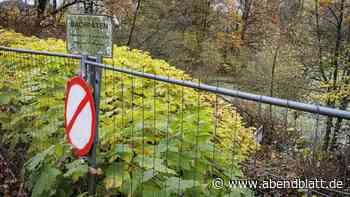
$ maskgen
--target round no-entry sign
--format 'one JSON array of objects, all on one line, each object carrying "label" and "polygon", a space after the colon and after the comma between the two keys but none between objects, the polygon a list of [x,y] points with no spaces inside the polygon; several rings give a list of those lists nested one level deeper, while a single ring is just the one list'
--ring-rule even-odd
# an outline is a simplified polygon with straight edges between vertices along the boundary
[{"label": "round no-entry sign", "polygon": [[75,149],[78,156],[82,156],[87,154],[90,150],[93,144],[95,132],[95,111],[94,102],[93,98],[92,93],[87,83],[79,77],[74,77],[67,82],[65,100],[65,110],[64,114],[65,120],[65,131],[68,138],[69,143],[72,144]]}]

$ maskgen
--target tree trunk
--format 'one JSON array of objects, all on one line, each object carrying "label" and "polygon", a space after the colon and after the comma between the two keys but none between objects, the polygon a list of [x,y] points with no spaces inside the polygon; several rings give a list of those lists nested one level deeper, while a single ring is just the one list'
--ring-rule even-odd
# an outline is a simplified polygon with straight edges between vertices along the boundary
[{"label": "tree trunk", "polygon": [[136,9],[134,15],[132,24],[128,39],[127,46],[129,46],[130,47],[132,43],[133,34],[135,29],[136,23],[137,18],[139,10],[140,10],[142,0],[138,0]]},{"label": "tree trunk", "polygon": [[48,2],[48,0],[38,0],[37,10],[38,18],[41,19],[45,12],[46,7]]},{"label": "tree trunk", "polygon": [[315,16],[316,28],[318,44],[318,59],[319,69],[321,74],[324,81],[328,81],[328,77],[327,79],[323,66],[322,53],[323,53],[321,39],[320,23],[319,22],[320,18],[319,11],[319,1],[317,0],[315,2]]},{"label": "tree trunk", "polygon": [[94,10],[94,2],[91,0],[86,0],[88,1],[84,1],[84,10],[85,14],[93,14]]},{"label": "tree trunk", "polygon": [[[330,147],[331,151],[335,150],[337,148],[337,144],[336,144],[338,139],[338,135],[340,131],[342,124],[343,119],[341,118],[337,118],[337,123],[336,121],[334,132],[333,131],[333,136]],[[346,98],[345,98],[342,103],[340,108],[341,110],[345,110],[346,109],[349,102]]]},{"label": "tree trunk", "polygon": [[38,0],[37,8],[37,12],[36,25],[35,24],[36,28],[36,34],[39,34],[40,33],[42,29],[41,25],[41,21],[43,21],[46,8],[46,7],[48,0]]},{"label": "tree trunk", "polygon": [[[274,96],[275,74],[277,63],[278,55],[280,47],[280,44],[278,43],[274,52],[273,62],[272,67],[271,73],[270,92],[270,96],[272,97]],[[263,143],[269,145],[273,144],[272,143],[272,131],[274,130],[273,119],[273,114],[272,105],[269,105],[269,116],[270,126],[270,130],[267,129],[264,134],[264,136]]]},{"label": "tree trunk", "polygon": [[53,0],[53,6],[52,4],[53,8],[53,12],[54,11],[57,9],[57,0]]},{"label": "tree trunk", "polygon": [[242,41],[245,41],[245,36],[248,26],[249,20],[248,22],[249,18],[249,17],[251,13],[251,9],[253,0],[241,0],[240,3],[242,7],[243,5],[243,11],[242,9],[243,14],[242,19],[243,22],[242,31],[241,37]]},{"label": "tree trunk", "polygon": [[[339,70],[338,69],[339,65],[339,61],[341,45],[342,40],[343,36],[342,35],[342,31],[344,15],[344,6],[345,0],[342,0],[341,3],[340,13],[339,17],[335,15],[336,16],[334,16],[337,22],[336,31],[336,39],[335,50],[332,62],[333,67],[334,65],[334,70],[331,78],[333,83],[331,88],[329,88],[327,92],[330,92],[338,90],[337,86]],[[333,119],[332,117],[328,117],[327,122],[326,132],[324,140],[324,145],[323,150],[328,151],[331,132],[333,125]],[[336,127],[339,127],[338,131],[334,130],[335,133],[333,135],[332,144],[337,141],[337,135],[341,126],[342,121],[338,119],[337,124],[336,122]],[[335,101],[328,101],[331,105],[331,107],[335,107]]]},{"label": "tree trunk", "polygon": [[330,138],[331,133],[333,125],[333,117],[329,117],[327,118],[326,127],[326,131],[323,141],[324,141],[323,144],[323,150],[325,151],[329,150],[328,149]]}]

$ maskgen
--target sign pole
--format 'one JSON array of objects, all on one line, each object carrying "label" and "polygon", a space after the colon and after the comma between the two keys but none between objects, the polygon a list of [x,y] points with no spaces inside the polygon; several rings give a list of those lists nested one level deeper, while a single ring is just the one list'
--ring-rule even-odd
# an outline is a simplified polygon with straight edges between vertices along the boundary
[{"label": "sign pole", "polygon": [[83,80],[87,81],[87,66],[85,62],[87,59],[87,55],[83,55],[80,61],[80,76]]},{"label": "sign pole", "polygon": [[[101,81],[102,73],[100,68],[91,65],[87,65],[87,80],[90,85],[93,89],[93,94],[95,106],[95,118],[96,116],[95,123],[95,127],[96,125],[94,140],[92,148],[89,154],[89,158],[90,166],[92,170],[96,170],[97,165],[96,158],[97,147],[99,139],[99,113],[100,95]],[[89,175],[89,181],[88,179],[89,187],[89,193],[93,195],[96,191],[96,174],[94,174],[90,172]],[[97,64],[102,62],[102,56],[98,56],[96,59]]]}]

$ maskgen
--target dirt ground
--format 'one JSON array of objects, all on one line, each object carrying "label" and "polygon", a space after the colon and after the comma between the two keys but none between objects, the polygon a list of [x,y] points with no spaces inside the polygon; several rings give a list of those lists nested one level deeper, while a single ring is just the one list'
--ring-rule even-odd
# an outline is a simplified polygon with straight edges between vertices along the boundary
[{"label": "dirt ground", "polygon": [[5,146],[0,144],[0,196],[7,197],[25,197],[30,196],[26,194],[22,173],[21,175],[21,170],[24,162],[25,156],[25,151],[24,147],[18,149],[10,154],[9,148]]}]

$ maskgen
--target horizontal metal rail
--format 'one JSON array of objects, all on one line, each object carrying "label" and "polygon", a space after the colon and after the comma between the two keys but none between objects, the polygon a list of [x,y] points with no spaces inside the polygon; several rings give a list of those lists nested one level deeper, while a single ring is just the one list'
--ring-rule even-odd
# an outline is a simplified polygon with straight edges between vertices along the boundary
[{"label": "horizontal metal rail", "polygon": [[[350,119],[350,112],[348,111],[335,109],[333,108],[312,104],[308,104],[289,100],[282,99],[266,96],[258,95],[230,89],[207,85],[206,84],[196,83],[189,81],[173,79],[166,77],[156,75],[152,74],[129,70],[125,68],[119,68],[87,60],[86,59],[86,63],[94,66],[127,74],[140,77],[151,79],[168,83],[175,84],[196,89],[210,92],[214,93],[243,99],[251,101],[274,105],[307,112],[317,114],[335,117],[346,119]],[[48,52],[44,51],[37,51],[22,49],[17,49],[6,47],[0,46],[0,50],[38,55],[54,56],[59,57],[77,59],[82,59],[82,55],[69,54]]]},{"label": "horizontal metal rail", "polygon": [[178,85],[214,93],[243,99],[257,102],[279,106],[302,111],[317,114],[346,119],[350,119],[350,111],[340,110],[323,106],[298,102],[289,100],[276,98],[272,97],[253,94],[240,91],[223,88],[189,81],[174,79],[169,78],[152,74],[135,71],[123,68],[119,68],[108,65],[103,64],[90,61],[86,61],[85,63],[98,67],[114,71],[131,75],[150,79]]},{"label": "horizontal metal rail", "polygon": [[59,53],[50,52],[44,51],[36,51],[24,49],[17,49],[11,48],[0,46],[0,51],[8,51],[13,52],[24,53],[36,55],[41,55],[50,56],[59,57],[75,59],[81,59],[82,57],[82,55],[69,54]]}]

